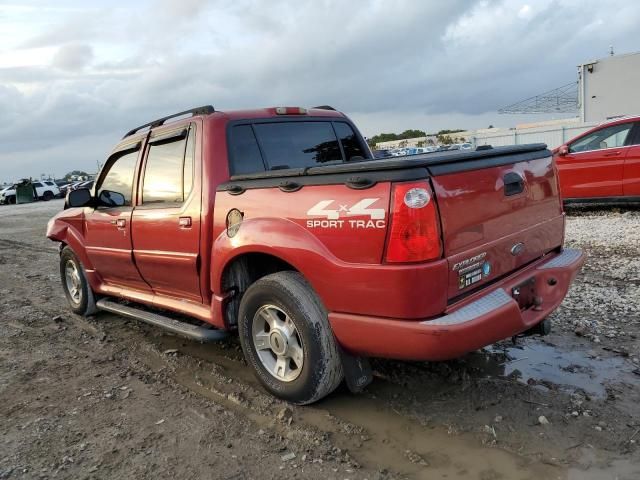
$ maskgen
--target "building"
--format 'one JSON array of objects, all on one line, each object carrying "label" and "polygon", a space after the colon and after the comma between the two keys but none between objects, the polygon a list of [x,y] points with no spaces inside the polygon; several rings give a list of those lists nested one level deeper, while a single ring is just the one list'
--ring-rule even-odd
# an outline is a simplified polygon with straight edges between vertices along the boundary
[{"label": "building", "polygon": [[585,63],[578,66],[578,102],[580,110],[580,122],[600,122],[612,117],[626,115],[640,114],[640,96],[637,91],[640,84],[640,52],[620,55],[614,55]]}]

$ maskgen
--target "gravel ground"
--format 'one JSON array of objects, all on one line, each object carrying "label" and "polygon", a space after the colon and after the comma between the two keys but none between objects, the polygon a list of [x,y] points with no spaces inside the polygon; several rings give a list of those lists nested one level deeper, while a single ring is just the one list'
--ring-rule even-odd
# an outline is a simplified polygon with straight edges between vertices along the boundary
[{"label": "gravel ground", "polygon": [[68,313],[59,283],[56,246],[44,238],[45,223],[62,204],[58,201],[0,208],[0,428],[0,478],[210,478],[233,479],[268,478],[351,479],[421,478],[506,479],[640,479],[640,346],[639,281],[640,252],[640,209],[568,209],[567,244],[587,250],[588,261],[561,308],[553,314],[554,332],[546,337],[505,341],[456,361],[433,363],[374,360],[376,379],[363,395],[351,395],[342,388],[326,400],[309,407],[290,407],[264,393],[244,363],[236,338],[211,345],[201,345],[167,335],[148,326],[103,313],[87,319]]}]

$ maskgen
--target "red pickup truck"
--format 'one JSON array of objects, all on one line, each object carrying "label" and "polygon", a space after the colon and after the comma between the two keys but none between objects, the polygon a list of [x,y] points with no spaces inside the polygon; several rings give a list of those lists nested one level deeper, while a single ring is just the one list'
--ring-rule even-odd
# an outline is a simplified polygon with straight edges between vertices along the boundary
[{"label": "red pickup truck", "polygon": [[[344,378],[354,391],[371,381],[367,357],[425,360],[450,359],[508,337],[524,333],[546,333],[549,314],[561,303],[584,260],[580,250],[563,249],[564,221],[556,171],[551,154],[543,144],[435,153],[375,160],[360,133],[347,117],[328,106],[309,109],[287,107],[221,112],[207,106],[159,119],[130,131],[110,154],[92,190],[81,189],[68,193],[64,210],[49,221],[47,237],[60,243],[60,268],[63,288],[73,312],[87,315],[102,309],[146,321],[178,334],[203,341],[219,339],[227,331],[237,329],[246,360],[262,383],[272,394],[299,404],[311,403],[330,393]],[[181,313],[179,321],[168,312]]]}]

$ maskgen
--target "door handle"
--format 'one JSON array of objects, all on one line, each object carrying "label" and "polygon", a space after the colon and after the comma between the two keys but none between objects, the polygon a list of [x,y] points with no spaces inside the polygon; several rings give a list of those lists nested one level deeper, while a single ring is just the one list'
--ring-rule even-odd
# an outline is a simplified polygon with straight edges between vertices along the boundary
[{"label": "door handle", "polygon": [[122,219],[122,218],[116,220],[116,226],[121,229],[126,227],[126,219]]},{"label": "door handle", "polygon": [[509,172],[503,177],[504,189],[504,196],[510,196],[515,195],[524,192],[524,179],[517,173],[513,172]]},{"label": "door handle", "polygon": [[190,216],[187,216],[183,217],[179,217],[179,226],[182,228],[190,228],[192,225],[192,219]]},{"label": "door handle", "polygon": [[610,157],[619,156],[621,153],[621,151],[616,151],[614,152],[606,153],[602,156],[606,157]]}]

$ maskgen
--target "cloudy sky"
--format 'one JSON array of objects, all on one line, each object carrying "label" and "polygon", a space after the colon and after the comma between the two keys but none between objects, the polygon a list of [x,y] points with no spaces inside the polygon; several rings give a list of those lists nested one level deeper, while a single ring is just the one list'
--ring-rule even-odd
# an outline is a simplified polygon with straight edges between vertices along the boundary
[{"label": "cloudy sky", "polygon": [[619,54],[640,50],[640,3],[626,0],[483,0],[475,1],[343,0],[142,0],[136,1],[0,0],[0,182],[45,173],[61,175],[75,168],[92,171],[127,129],[173,111],[210,103],[220,110],[261,106],[330,104],[351,115],[365,135],[413,128],[434,131],[444,128],[482,128],[490,124],[506,127],[531,118],[497,115],[497,108],[576,80],[576,64],[607,55],[611,43]]}]

